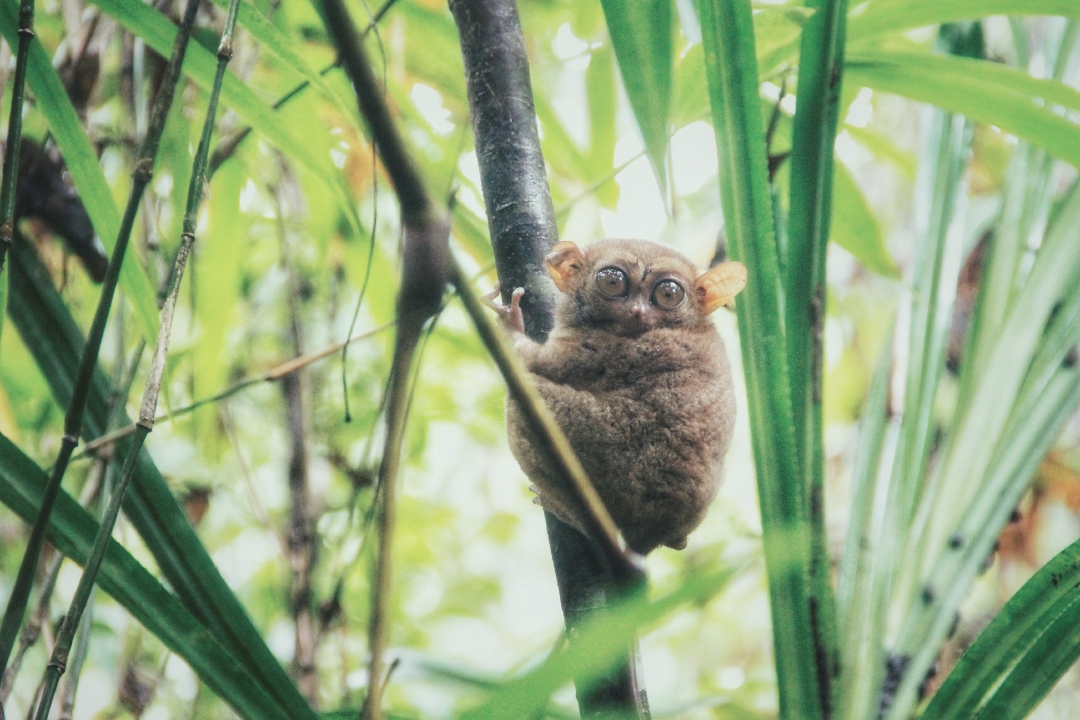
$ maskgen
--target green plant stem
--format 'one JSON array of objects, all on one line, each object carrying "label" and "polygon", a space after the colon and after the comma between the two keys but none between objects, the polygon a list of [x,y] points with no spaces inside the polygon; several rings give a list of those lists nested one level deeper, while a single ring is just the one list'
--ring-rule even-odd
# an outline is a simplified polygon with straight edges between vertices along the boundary
[{"label": "green plant stem", "polygon": [[[13,242],[15,201],[21,139],[22,135],[22,115],[25,91],[25,81],[29,59],[31,43],[34,36],[33,26],[34,20],[34,0],[22,0],[20,4],[18,30],[19,39],[13,84],[6,146],[0,183],[0,273],[2,273],[7,252]],[[7,653],[2,656],[6,664]]]},{"label": "green plant stem", "polygon": [[339,52],[339,57],[353,85],[361,113],[367,122],[374,147],[387,171],[398,198],[405,237],[402,267],[402,281],[397,300],[397,332],[386,403],[388,430],[379,471],[378,549],[371,589],[372,593],[368,643],[370,655],[368,693],[362,711],[364,720],[377,720],[382,717],[383,653],[388,632],[396,485],[408,406],[410,368],[424,325],[440,308],[447,280],[449,253],[448,242],[450,227],[446,214],[433,203],[389,111],[383,90],[378,84],[348,10],[342,0],[321,0],[326,28]]},{"label": "green plant stem", "polygon": [[410,370],[419,338],[417,334],[402,330],[400,325],[396,338],[386,406],[387,437],[385,441],[383,458],[379,466],[377,492],[377,512],[378,544],[372,581],[372,593],[368,640],[370,660],[368,690],[362,709],[362,720],[379,720],[382,716],[382,695],[385,684],[383,654],[385,650],[389,610],[389,595],[392,579],[392,543],[396,517],[396,487],[400,464],[401,449],[408,412]]},{"label": "green plant stem", "polygon": [[182,62],[198,6],[198,0],[189,0],[154,106],[150,123],[133,174],[134,181],[88,337],[80,358],[71,399],[66,414],[61,449],[22,560],[16,583],[0,626],[0,668],[5,667],[27,603],[34,568],[39,558],[51,512],[70,458],[80,435],[83,416],[97,359],[135,217],[144,191],[151,179],[158,146],[179,77]]},{"label": "green plant stem", "polygon": [[60,629],[52,655],[46,669],[44,685],[34,720],[48,720],[52,702],[62,675],[65,669],[75,634],[93,588],[111,537],[111,533],[118,515],[124,492],[133,475],[139,452],[151,428],[139,425],[132,442],[132,449],[125,462],[122,479],[111,498],[75,593]]},{"label": "green plant stem", "polygon": [[748,282],[737,311],[763,530],[764,549],[769,585],[781,719],[815,720],[822,717],[809,570],[811,536],[807,522],[806,487],[801,481],[794,433],[784,325],[781,310],[779,271],[769,188],[764,130],[761,117],[751,4],[748,0],[698,0],[711,104],[717,141],[721,200],[732,257],[748,266]]},{"label": "green plant stem", "polygon": [[818,695],[822,717],[831,717],[836,703],[836,677],[840,670],[836,608],[825,524],[823,421],[823,333],[826,310],[825,262],[830,229],[834,154],[840,100],[847,0],[812,0],[806,4],[817,11],[803,27],[798,78],[798,106],[793,123],[790,205],[787,221],[787,246],[785,290],[786,309],[785,324],[796,451],[807,497],[807,509],[811,538],[810,564],[810,618],[817,665]]}]

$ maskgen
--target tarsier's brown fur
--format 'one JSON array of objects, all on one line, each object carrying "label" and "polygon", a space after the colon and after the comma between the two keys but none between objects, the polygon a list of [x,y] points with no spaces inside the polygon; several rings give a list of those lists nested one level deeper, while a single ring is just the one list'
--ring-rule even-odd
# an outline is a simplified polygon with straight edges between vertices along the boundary
[{"label": "tarsier's brown fur", "polygon": [[[707,314],[731,298],[745,284],[745,270],[735,262],[701,275],[685,256],[657,244],[635,240],[607,240],[593,244],[583,252],[571,243],[560,243],[549,258],[549,269],[563,293],[557,309],[555,326],[546,344],[537,344],[518,332],[514,340],[541,392],[631,549],[644,555],[660,545],[685,548],[687,535],[700,524],[717,492],[736,414],[731,374],[724,344]],[[581,530],[580,513],[561,476],[553,471],[535,446],[514,400],[507,398],[507,424],[511,449],[536,490],[540,503],[570,524]],[[597,272],[610,267],[623,271],[628,286],[624,297],[608,297],[598,288]],[[656,285],[666,280],[674,280],[686,294],[677,306],[665,309],[653,301]]]}]

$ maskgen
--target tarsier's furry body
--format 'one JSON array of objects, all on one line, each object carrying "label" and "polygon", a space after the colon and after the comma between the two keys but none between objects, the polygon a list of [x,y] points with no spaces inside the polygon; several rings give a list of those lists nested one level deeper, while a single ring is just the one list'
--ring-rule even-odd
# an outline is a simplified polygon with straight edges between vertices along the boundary
[{"label": "tarsier's furry body", "polygon": [[[549,258],[549,268],[563,295],[557,310],[555,326],[546,344],[537,344],[518,332],[514,340],[541,392],[631,549],[644,554],[664,544],[681,550],[688,534],[700,524],[717,492],[735,420],[735,402],[725,346],[707,314],[728,300],[745,284],[745,270],[734,262],[700,275],[691,262],[673,250],[646,241],[608,240],[591,245],[583,253],[570,243],[560,243]],[[511,449],[525,473],[533,483],[542,505],[581,530],[580,511],[561,476],[552,469],[534,444],[514,400],[507,399],[507,423]]]}]

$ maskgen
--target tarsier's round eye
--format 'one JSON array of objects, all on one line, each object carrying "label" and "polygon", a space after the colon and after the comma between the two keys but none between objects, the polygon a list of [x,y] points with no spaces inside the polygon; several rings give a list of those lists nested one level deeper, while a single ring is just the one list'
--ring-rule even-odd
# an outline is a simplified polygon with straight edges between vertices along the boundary
[{"label": "tarsier's round eye", "polygon": [[680,305],[684,299],[685,295],[685,291],[681,285],[673,280],[663,280],[655,285],[653,291],[651,300],[657,306],[663,309],[672,309]]},{"label": "tarsier's round eye", "polygon": [[629,287],[628,279],[625,272],[615,267],[607,267],[598,271],[595,277],[597,286],[601,293],[611,298],[622,297],[627,294]]}]

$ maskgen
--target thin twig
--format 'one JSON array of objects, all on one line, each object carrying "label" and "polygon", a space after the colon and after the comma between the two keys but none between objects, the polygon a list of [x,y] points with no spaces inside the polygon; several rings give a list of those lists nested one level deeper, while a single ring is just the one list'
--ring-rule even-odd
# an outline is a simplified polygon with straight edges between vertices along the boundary
[{"label": "thin twig", "polygon": [[219,408],[223,427],[234,449],[241,476],[245,484],[255,517],[264,530],[275,538],[284,557],[288,557],[288,549],[287,542],[273,527],[265,508],[259,498],[246,461],[243,455],[243,450],[236,432],[235,424],[227,403],[223,403]]},{"label": "thin twig", "polygon": [[[204,406],[224,400],[247,388],[260,383],[276,381],[308,365],[331,356],[346,345],[368,338],[393,326],[396,321],[391,321],[315,352],[286,361],[257,376],[249,377],[232,384],[212,396],[198,400],[186,406],[158,415],[155,419],[155,423],[172,421]],[[85,444],[81,452],[72,458],[76,459],[98,452],[104,447],[133,434],[137,425],[133,424],[105,434]]]}]

